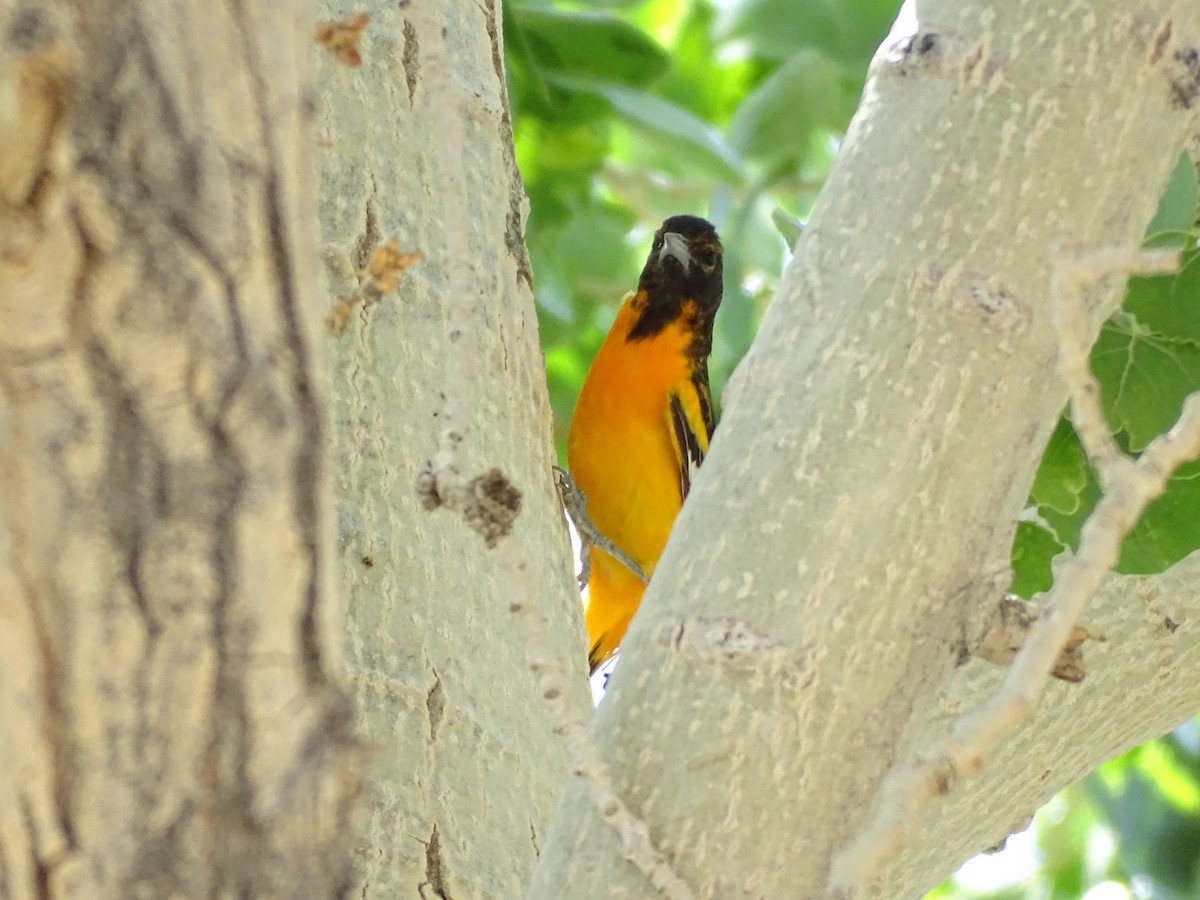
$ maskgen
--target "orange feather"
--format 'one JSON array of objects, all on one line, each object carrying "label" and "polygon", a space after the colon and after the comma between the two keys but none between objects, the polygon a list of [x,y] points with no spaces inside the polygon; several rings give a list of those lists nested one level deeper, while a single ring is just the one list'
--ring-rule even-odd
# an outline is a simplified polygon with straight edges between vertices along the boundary
[{"label": "orange feather", "polygon": [[[683,217],[707,227],[698,246],[688,243],[694,256],[702,254],[708,263],[702,270],[698,263],[661,274],[665,251],[660,230],[646,270],[660,273],[649,281],[645,272],[639,290],[627,295],[587,375],[575,408],[568,439],[568,463],[576,485],[587,497],[587,514],[596,528],[652,576],[690,484],[690,472],[707,451],[714,424],[706,369],[713,316],[720,299],[720,243],[708,222],[680,216],[664,223],[664,230]],[[616,652],[646,588],[622,563],[599,548],[592,548],[585,614],[593,672]],[[702,277],[705,300],[694,299],[701,292],[684,290],[687,272],[693,280]],[[680,296],[670,300],[670,290],[661,286],[665,278]],[[654,328],[646,329],[647,316],[654,317]]]}]

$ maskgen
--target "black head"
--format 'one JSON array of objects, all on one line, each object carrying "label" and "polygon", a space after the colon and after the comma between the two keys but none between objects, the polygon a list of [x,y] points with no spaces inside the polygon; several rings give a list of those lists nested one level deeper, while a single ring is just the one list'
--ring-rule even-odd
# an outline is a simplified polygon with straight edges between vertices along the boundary
[{"label": "black head", "polygon": [[653,336],[677,319],[684,310],[685,301],[693,301],[696,320],[692,326],[701,344],[697,349],[706,357],[711,344],[712,325],[723,292],[723,247],[713,225],[703,218],[678,214],[667,219],[656,233],[638,284],[638,293],[646,298],[637,323],[628,336],[630,341]]}]

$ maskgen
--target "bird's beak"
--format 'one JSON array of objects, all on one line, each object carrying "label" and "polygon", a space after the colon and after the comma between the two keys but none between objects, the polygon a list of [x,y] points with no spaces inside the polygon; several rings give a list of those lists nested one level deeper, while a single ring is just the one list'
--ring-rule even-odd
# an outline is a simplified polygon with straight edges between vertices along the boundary
[{"label": "bird's beak", "polygon": [[663,245],[658,258],[660,265],[669,256],[673,257],[681,264],[686,274],[690,265],[690,257],[685,240],[681,234],[673,232],[668,232],[663,235]]}]

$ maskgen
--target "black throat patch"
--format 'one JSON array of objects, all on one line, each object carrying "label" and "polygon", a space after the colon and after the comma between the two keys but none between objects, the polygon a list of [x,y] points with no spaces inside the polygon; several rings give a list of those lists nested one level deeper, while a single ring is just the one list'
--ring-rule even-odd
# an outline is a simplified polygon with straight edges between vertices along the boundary
[{"label": "black throat patch", "polygon": [[[668,218],[657,232],[638,284],[639,315],[627,338],[631,342],[656,336],[683,315],[689,316],[682,326],[694,336],[687,355],[694,362],[703,362],[711,351],[712,327],[723,293],[723,249],[714,227],[703,218],[682,215]],[[665,236],[668,232],[681,236],[689,258],[686,266],[672,254],[664,250]]]}]

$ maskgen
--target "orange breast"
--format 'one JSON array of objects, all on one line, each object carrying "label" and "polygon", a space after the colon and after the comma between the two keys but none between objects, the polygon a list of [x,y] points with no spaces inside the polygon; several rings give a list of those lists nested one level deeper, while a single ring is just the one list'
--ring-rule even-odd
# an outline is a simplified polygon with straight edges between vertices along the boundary
[{"label": "orange breast", "polygon": [[[678,320],[653,337],[630,342],[625,339],[637,318],[635,294],[627,296],[587,375],[574,411],[568,441],[568,464],[575,482],[587,497],[587,511],[594,525],[641,566],[648,575],[653,572],[682,503],[678,460],[669,418],[669,396],[678,385],[690,382],[691,370],[685,352],[692,338]],[[593,669],[616,649],[640,601],[645,586],[619,562],[593,548],[585,618],[592,647]]]}]

